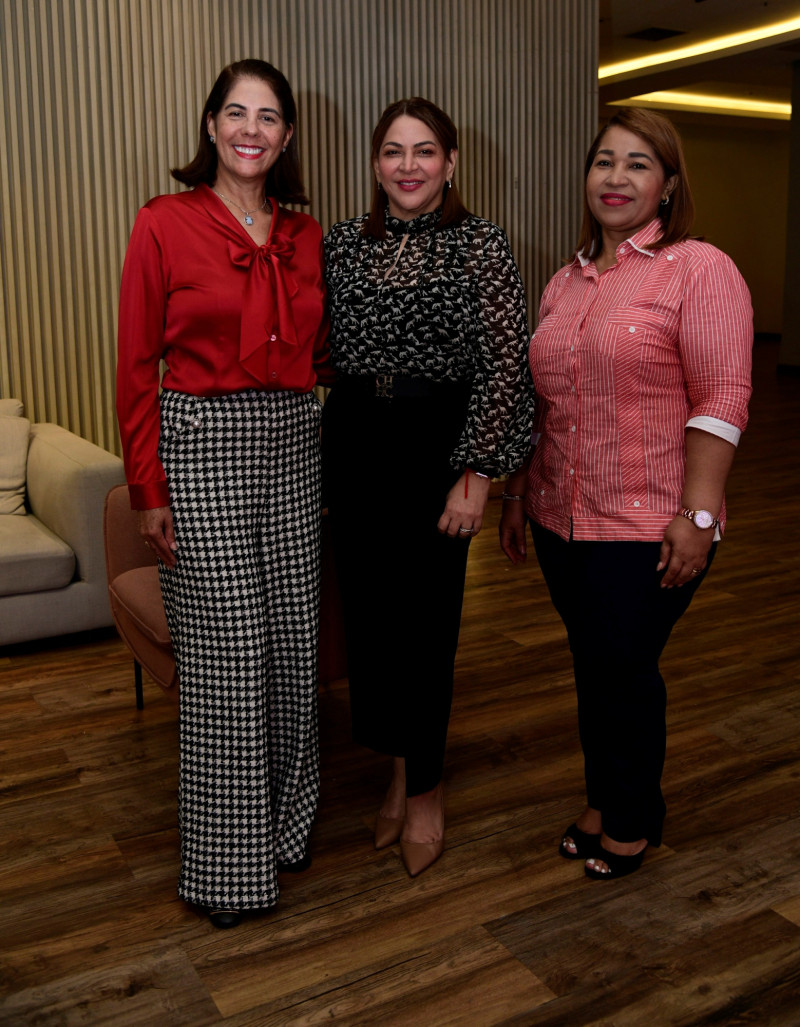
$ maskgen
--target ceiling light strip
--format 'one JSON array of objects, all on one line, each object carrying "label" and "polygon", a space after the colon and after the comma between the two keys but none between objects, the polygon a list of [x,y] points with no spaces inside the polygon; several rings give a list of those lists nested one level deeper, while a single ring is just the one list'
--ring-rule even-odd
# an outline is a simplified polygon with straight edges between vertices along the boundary
[{"label": "ceiling light strip", "polygon": [[665,66],[709,54],[748,48],[753,44],[770,40],[777,43],[780,37],[793,38],[800,35],[800,17],[796,17],[754,29],[717,37],[673,50],[644,56],[599,67],[598,78],[600,82],[606,81],[648,68]]},{"label": "ceiling light strip", "polygon": [[611,102],[612,105],[636,106],[680,110],[691,110],[754,117],[764,117],[783,120],[791,120],[791,104],[676,91],[657,91]]}]

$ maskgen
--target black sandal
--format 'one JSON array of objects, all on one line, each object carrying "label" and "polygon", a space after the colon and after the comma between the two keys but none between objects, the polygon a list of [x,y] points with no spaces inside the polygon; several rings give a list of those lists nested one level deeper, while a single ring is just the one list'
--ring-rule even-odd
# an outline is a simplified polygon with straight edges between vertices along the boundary
[{"label": "black sandal", "polygon": [[241,923],[242,917],[241,911],[230,909],[212,909],[207,911],[211,924],[215,927],[221,929],[227,929],[235,927]]},{"label": "black sandal", "polygon": [[[598,856],[600,849],[601,834],[591,834],[584,832],[573,823],[564,831],[558,851],[563,858],[570,860],[584,860]],[[565,840],[568,836],[575,845],[577,851],[573,853],[566,848]]]},{"label": "black sandal", "polygon": [[584,870],[587,877],[594,880],[603,880],[622,877],[635,872],[641,865],[648,845],[641,852],[631,855],[622,855],[611,852],[599,846],[598,851],[592,858],[599,859],[606,863],[609,869],[605,873],[595,867],[585,866]]}]

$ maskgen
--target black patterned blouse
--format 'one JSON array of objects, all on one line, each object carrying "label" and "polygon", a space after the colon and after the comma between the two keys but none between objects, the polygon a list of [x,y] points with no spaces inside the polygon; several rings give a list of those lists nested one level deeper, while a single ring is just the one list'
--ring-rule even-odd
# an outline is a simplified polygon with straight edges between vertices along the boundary
[{"label": "black patterned blouse", "polygon": [[461,224],[438,230],[439,210],[405,221],[386,215],[387,239],[378,241],[361,235],[366,216],[339,223],[331,229],[325,241],[326,273],[331,313],[332,362],[341,375],[396,374],[449,382],[472,381],[467,423],[450,461],[457,471],[467,466],[495,476],[511,472],[521,464],[529,448],[533,406],[533,388],[527,361],[528,337],[524,289],[504,231],[492,223],[469,214]]}]

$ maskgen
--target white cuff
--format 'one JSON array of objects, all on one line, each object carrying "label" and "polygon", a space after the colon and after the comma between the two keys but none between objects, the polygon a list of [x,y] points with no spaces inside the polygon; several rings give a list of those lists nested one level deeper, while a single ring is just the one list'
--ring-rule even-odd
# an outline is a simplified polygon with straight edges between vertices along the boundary
[{"label": "white cuff", "polygon": [[686,428],[693,427],[715,435],[737,446],[741,436],[741,430],[723,420],[707,416],[697,416],[689,419],[686,424]]}]

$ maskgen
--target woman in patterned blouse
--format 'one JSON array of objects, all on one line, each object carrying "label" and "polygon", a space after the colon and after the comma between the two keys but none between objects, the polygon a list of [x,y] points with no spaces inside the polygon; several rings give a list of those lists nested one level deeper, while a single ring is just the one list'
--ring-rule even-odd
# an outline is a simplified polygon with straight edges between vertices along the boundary
[{"label": "woman in patterned blouse", "polygon": [[539,400],[536,428],[542,433],[528,466],[509,480],[501,527],[501,546],[515,564],[525,559],[525,511],[531,520],[536,553],[554,603],[567,628],[577,689],[580,738],[584,754],[587,807],[565,831],[559,850],[566,859],[584,860],[588,878],[610,880],[638,870],[648,845],[660,845],[666,808],[660,786],[666,743],[666,689],[657,664],[674,625],[688,607],[711,562],[725,522],[724,487],[740,434],[747,422],[753,317],[748,290],[732,261],[717,248],[689,236],[694,213],[680,140],[670,121],[648,110],[622,109],[596,137],[586,160],[583,232],[573,261],[554,276],[544,292],[529,357]]},{"label": "woman in patterned blouse", "polygon": [[514,471],[527,451],[532,413],[532,387],[526,363],[526,311],[522,284],[504,232],[466,210],[452,181],[458,154],[456,129],[449,117],[428,100],[414,98],[393,103],[382,115],[372,137],[373,196],[369,214],[334,226],[326,239],[326,271],[332,322],[332,360],[339,376],[323,412],[323,476],[344,607],[354,737],[359,743],[394,757],[392,780],[377,819],[375,841],[377,849],[400,841],[405,866],[414,877],[442,853],[444,830],[442,776],[469,541],[481,528],[491,477]]}]

